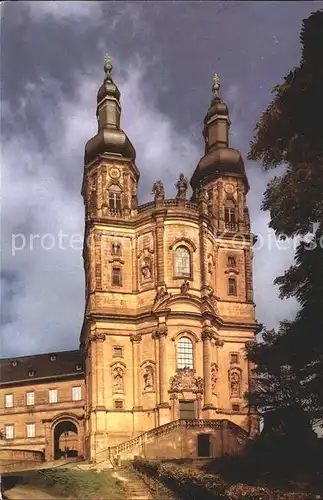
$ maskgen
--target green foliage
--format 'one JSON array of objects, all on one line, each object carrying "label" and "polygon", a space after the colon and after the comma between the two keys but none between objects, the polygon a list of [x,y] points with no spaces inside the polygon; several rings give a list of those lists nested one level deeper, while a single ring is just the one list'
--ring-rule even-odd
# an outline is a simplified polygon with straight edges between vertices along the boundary
[{"label": "green foliage", "polygon": [[100,500],[104,498],[123,498],[124,490],[121,482],[113,477],[109,471],[104,472],[86,471],[79,471],[67,468],[54,468],[41,471],[27,471],[19,474],[16,478],[20,484],[29,485],[33,487],[47,492],[51,492],[60,496],[79,498],[86,500]]},{"label": "green foliage", "polygon": [[[153,461],[137,457],[133,462],[134,468],[142,473],[153,476],[166,485],[173,491],[183,500],[195,500],[201,498],[208,500],[222,499],[229,500],[236,500],[240,499],[253,500],[266,500],[291,499],[308,500],[316,497],[307,493],[296,492],[286,493],[275,488],[258,484],[246,484],[241,482],[244,475],[245,480],[254,481],[257,474],[259,480],[259,465],[261,468],[261,462],[260,457],[255,454],[244,457],[225,457],[222,459],[216,459],[213,472],[209,473],[172,463]],[[219,474],[219,470],[226,471],[225,480],[222,474]],[[237,478],[240,472],[240,479]]]},{"label": "green foliage", "polygon": [[265,169],[275,168],[280,165],[286,165],[286,170],[283,175],[275,177],[269,184],[265,193],[262,208],[270,211],[271,217],[270,225],[279,236],[293,236],[297,234],[306,234],[311,228],[311,223],[323,221],[323,171],[322,167],[323,157],[323,124],[322,120],[323,106],[323,45],[322,41],[323,23],[323,11],[321,10],[312,14],[303,24],[301,39],[303,45],[302,58],[299,67],[295,68],[286,75],[282,84],[275,86],[273,90],[275,97],[261,117],[255,128],[255,136],[248,156],[249,160],[260,161]]},{"label": "green foliage", "polygon": [[[276,278],[275,284],[279,286],[281,298],[295,297],[301,306],[295,320],[282,322],[277,331],[263,331],[263,342],[249,349],[248,358],[256,364],[252,389],[248,395],[249,403],[263,412],[279,410],[282,418],[293,412],[298,423],[318,419],[323,415],[323,224],[323,54],[323,11],[319,10],[303,21],[300,37],[302,48],[302,56],[299,66],[290,71],[285,77],[283,83],[273,88],[274,98],[256,125],[254,139],[251,144],[249,159],[259,161],[266,170],[284,164],[285,171],[268,183],[261,209],[270,211],[270,226],[280,238],[306,236],[306,240],[298,244],[295,256],[295,264],[288,269],[283,276]],[[307,417],[298,418],[302,411]],[[283,415],[284,409],[289,411]],[[303,425],[302,432],[306,432]]]}]

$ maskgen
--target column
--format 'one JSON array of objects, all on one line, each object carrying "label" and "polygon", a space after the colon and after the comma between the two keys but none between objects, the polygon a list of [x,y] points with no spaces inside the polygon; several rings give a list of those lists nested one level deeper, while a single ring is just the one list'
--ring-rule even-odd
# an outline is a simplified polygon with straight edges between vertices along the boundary
[{"label": "column", "polygon": [[168,400],[168,395],[166,373],[166,343],[167,329],[165,325],[157,330],[154,335],[155,338],[158,338],[159,346],[159,404],[157,405],[158,411],[158,424],[159,426],[169,422],[170,420],[170,406]]},{"label": "column", "polygon": [[211,340],[214,336],[213,331],[209,329],[202,331],[203,351],[203,368],[204,390],[204,403],[203,410],[213,409],[215,408],[212,402],[212,392],[211,369]]},{"label": "column", "polygon": [[105,408],[104,393],[104,357],[103,344],[105,340],[105,333],[96,333],[94,338],[95,342],[96,356],[96,392],[97,396],[96,401],[96,407]]},{"label": "column", "polygon": [[141,401],[141,387],[140,358],[140,345],[142,338],[140,334],[133,334],[130,338],[132,345],[133,370],[133,410],[137,410],[142,408]]},{"label": "column", "polygon": [[159,331],[159,374],[160,388],[159,386],[160,392],[160,404],[168,404],[167,399],[168,399],[167,394],[166,368],[166,340],[167,332],[166,328]]}]

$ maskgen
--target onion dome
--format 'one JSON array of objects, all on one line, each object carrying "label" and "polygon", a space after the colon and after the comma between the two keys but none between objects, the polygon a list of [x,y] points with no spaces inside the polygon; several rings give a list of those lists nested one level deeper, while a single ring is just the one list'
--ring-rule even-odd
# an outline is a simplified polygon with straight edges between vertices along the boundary
[{"label": "onion dome", "polygon": [[136,152],[131,142],[125,133],[120,127],[120,117],[121,113],[120,96],[120,91],[113,81],[111,74],[112,69],[111,58],[107,55],[105,58],[105,63],[104,67],[105,75],[104,81],[97,94],[97,109],[96,113],[98,121],[98,133],[87,142],[85,148],[85,165],[91,162],[99,155],[103,153],[120,156],[126,159],[135,160]]},{"label": "onion dome", "polygon": [[223,102],[219,96],[220,84],[219,76],[215,74],[213,80],[213,96],[208,110],[204,120],[203,134],[205,142],[205,154],[201,159],[196,168],[190,181],[193,190],[202,184],[222,175],[236,175],[243,176],[248,190],[249,186],[245,173],[244,163],[239,151],[229,147],[229,129],[230,125],[229,112],[227,105]]}]

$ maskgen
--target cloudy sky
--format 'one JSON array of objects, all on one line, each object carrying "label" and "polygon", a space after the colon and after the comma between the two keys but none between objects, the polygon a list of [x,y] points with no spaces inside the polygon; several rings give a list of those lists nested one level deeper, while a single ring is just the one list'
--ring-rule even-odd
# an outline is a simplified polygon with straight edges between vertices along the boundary
[{"label": "cloudy sky", "polygon": [[[300,60],[299,34],[302,20],[323,6],[322,2],[113,2],[20,2],[1,3],[1,163],[2,167],[1,216],[2,255],[1,270],[1,357],[77,348],[84,307],[84,281],[81,246],[57,248],[59,233],[82,240],[84,211],[80,193],[83,169],[84,144],[96,131],[96,92],[103,79],[103,59],[106,51],[112,55],[114,67],[113,73],[122,95],[122,125],[137,150],[137,165],[141,171],[140,204],[151,200],[151,183],[160,178],[165,184],[168,198],[175,194],[174,184],[180,171],[190,176],[203,153],[202,122],[211,98],[212,76],[215,70],[222,78],[221,96],[229,104],[231,119],[231,144],[246,156],[256,121],[271,99],[271,90]],[[255,247],[254,282],[257,320],[273,328],[280,320],[293,315],[298,307],[292,300],[281,301],[272,282],[292,262],[293,244],[278,248],[267,228],[268,214],[260,211],[262,195],[269,178],[257,164],[246,162],[251,188],[248,198],[253,232],[259,234],[262,244]],[[41,236],[46,247],[50,247],[54,238],[55,248],[46,250],[39,245]]]}]

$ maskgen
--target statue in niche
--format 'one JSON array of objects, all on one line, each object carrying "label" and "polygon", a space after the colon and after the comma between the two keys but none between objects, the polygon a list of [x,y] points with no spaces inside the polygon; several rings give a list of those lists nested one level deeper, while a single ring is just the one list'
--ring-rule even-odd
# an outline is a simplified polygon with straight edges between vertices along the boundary
[{"label": "statue in niche", "polygon": [[240,397],[240,377],[239,373],[235,372],[232,372],[230,376],[230,393],[231,397],[236,397],[236,398]]},{"label": "statue in niche", "polygon": [[179,177],[179,179],[175,185],[175,186],[177,189],[177,193],[176,198],[179,199],[186,199],[186,194],[188,186],[188,181],[186,177],[185,177],[183,173],[181,173]]},{"label": "statue in niche", "polygon": [[181,293],[184,294],[188,292],[189,290],[190,285],[188,280],[186,278],[182,284],[180,288]]},{"label": "statue in niche", "polygon": [[151,263],[150,259],[144,259],[143,263],[142,261],[141,271],[143,279],[146,280],[151,279]]},{"label": "statue in niche", "polygon": [[155,197],[155,201],[157,199],[164,199],[165,195],[163,183],[160,181],[155,181],[153,185],[152,191],[152,195],[153,193]]},{"label": "statue in niche", "polygon": [[212,363],[211,368],[211,377],[212,393],[215,394],[216,394],[216,385],[218,378],[218,366],[216,363]]},{"label": "statue in niche", "polygon": [[144,380],[144,390],[147,391],[151,391],[153,390],[154,380],[153,371],[153,367],[151,366],[147,366],[145,370],[145,372],[143,376]]},{"label": "statue in niche", "polygon": [[124,376],[123,369],[120,367],[116,367],[113,371],[113,392],[123,392],[124,390]]}]

